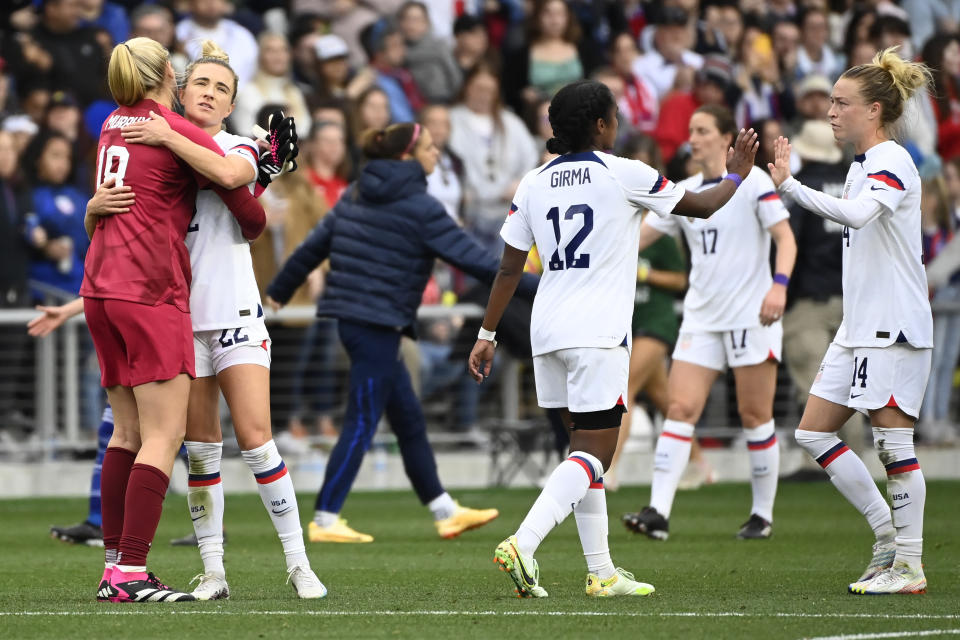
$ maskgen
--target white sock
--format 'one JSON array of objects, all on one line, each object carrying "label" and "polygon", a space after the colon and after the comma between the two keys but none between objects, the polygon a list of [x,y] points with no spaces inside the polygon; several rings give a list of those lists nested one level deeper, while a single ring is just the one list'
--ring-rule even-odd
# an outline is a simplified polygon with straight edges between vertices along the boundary
[{"label": "white sock", "polygon": [[117,569],[124,573],[146,573],[146,566],[128,565],[115,565],[115,569]]},{"label": "white sock", "polygon": [[526,516],[516,533],[519,549],[525,555],[532,556],[547,534],[558,524],[564,520],[584,497],[591,483],[599,481],[603,474],[603,467],[599,460],[590,454],[580,451],[574,451],[554,469],[542,491]]},{"label": "white sock", "polygon": [[329,512],[320,510],[317,510],[313,520],[317,525],[323,528],[327,528],[334,525],[339,517],[338,513]]},{"label": "white sock", "polygon": [[187,501],[205,573],[215,573],[221,576],[226,576],[223,561],[224,552],[223,541],[224,493],[220,474],[221,468],[222,442],[215,443],[187,441],[185,443],[188,453],[189,467]]},{"label": "white sock", "polygon": [[608,542],[608,517],[604,486],[602,479],[598,482],[590,484],[586,494],[573,510],[583,551],[589,572],[597,576],[603,581],[615,575],[615,569],[610,556]]},{"label": "white sock", "polygon": [[824,433],[798,429],[795,433],[796,440],[829,474],[831,481],[846,499],[859,511],[863,514],[880,542],[888,542],[894,540],[895,532],[892,522],[890,509],[862,461],[854,452],[833,433]]},{"label": "white sock", "polygon": [[663,424],[663,430],[658,438],[656,446],[650,505],[666,518],[670,516],[673,501],[680,479],[689,459],[694,428],[692,424],[667,419]]},{"label": "white sock", "polygon": [[288,568],[298,565],[310,566],[306,555],[295,492],[291,478],[273,439],[258,448],[241,452],[243,458],[255,476],[262,501],[270,516],[282,544]]},{"label": "white sock", "polygon": [[780,452],[775,432],[774,419],[752,429],[745,429],[748,451],[751,467],[751,483],[753,502],[751,509],[751,514],[756,514],[769,522],[773,522],[773,508],[777,490],[780,458]]},{"label": "white sock", "polygon": [[118,558],[118,553],[117,549],[105,549],[105,567],[115,566],[117,562]]},{"label": "white sock", "polygon": [[913,441],[914,431],[910,428],[881,428],[873,427],[873,432],[875,445],[879,456],[886,468],[887,478],[887,492],[892,506],[893,522],[896,532],[897,551],[895,559],[916,568],[921,567],[923,519],[926,492],[925,481],[915,454]]},{"label": "white sock", "polygon": [[446,491],[439,496],[430,501],[427,505],[433,516],[435,521],[443,520],[453,516],[456,510],[457,506],[451,496]]}]

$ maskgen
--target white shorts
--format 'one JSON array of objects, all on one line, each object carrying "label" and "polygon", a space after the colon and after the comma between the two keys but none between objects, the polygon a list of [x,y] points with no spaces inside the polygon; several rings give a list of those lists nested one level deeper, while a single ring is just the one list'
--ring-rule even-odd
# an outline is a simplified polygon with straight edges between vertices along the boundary
[{"label": "white shorts", "polygon": [[213,376],[232,366],[242,364],[255,364],[269,369],[271,361],[271,341],[264,323],[261,321],[250,326],[233,329],[218,329],[194,332],[194,343],[196,378]]},{"label": "white shorts", "polygon": [[734,368],[759,364],[770,359],[781,361],[783,329],[781,320],[770,325],[724,331],[684,331],[682,327],[671,358],[719,371],[724,371],[727,367]]},{"label": "white shorts", "polygon": [[897,406],[905,413],[915,418],[919,415],[931,367],[932,349],[917,349],[905,344],[894,344],[883,348],[869,347],[850,348],[831,343],[823,359],[816,377],[810,389],[810,394],[864,413],[887,406]]},{"label": "white shorts", "polygon": [[626,406],[629,363],[629,351],[624,345],[612,348],[570,348],[535,356],[533,360],[536,387],[539,406],[546,408],[568,408],[572,412],[590,412],[611,409],[620,402]]}]

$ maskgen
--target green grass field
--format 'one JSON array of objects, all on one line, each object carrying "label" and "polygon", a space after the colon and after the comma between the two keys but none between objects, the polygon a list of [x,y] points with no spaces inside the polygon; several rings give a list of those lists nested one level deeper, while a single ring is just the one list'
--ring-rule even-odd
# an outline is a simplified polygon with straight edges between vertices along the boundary
[{"label": "green grass field", "polygon": [[[455,496],[467,505],[500,507],[501,518],[452,542],[437,539],[428,513],[410,492],[360,493],[351,496],[344,513],[352,525],[377,537],[372,545],[310,545],[307,553],[330,593],[324,600],[300,602],[287,584],[279,545],[257,495],[228,496],[226,564],[232,593],[230,601],[173,605],[113,605],[94,602],[103,551],[66,545],[46,537],[49,525],[73,522],[86,510],[84,500],[46,499],[0,501],[0,638],[265,638],[300,637],[541,638],[545,637],[794,638],[834,637],[887,638],[960,635],[960,513],[957,508],[959,482],[931,482],[928,486],[925,544],[928,595],[862,598],[846,594],[846,585],[865,567],[872,537],[866,524],[829,483],[781,485],[774,538],[759,542],[736,541],[733,535],[748,513],[749,486],[721,485],[678,494],[669,543],[659,543],[628,533],[619,523],[620,514],[643,505],[648,488],[625,488],[609,495],[613,560],[658,588],[652,597],[600,601],[583,596],[585,567],[572,517],[554,532],[537,553],[549,599],[517,600],[507,577],[491,562],[494,545],[514,530],[537,493],[532,490],[460,491]],[[168,547],[167,541],[190,530],[183,495],[169,495],[150,566],[167,583],[183,589],[201,567],[196,549]],[[312,496],[301,496],[301,516],[312,514]]]}]

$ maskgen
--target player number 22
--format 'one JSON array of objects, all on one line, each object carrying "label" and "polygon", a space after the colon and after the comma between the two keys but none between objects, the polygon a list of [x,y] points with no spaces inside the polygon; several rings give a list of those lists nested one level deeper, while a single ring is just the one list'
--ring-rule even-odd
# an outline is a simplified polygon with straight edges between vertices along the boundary
[{"label": "player number 22", "polygon": [[129,152],[126,147],[119,145],[112,145],[108,147],[101,147],[98,158],[98,166],[97,185],[115,176],[117,187],[123,186],[123,182],[129,159]]},{"label": "player number 22", "polygon": [[588,253],[582,253],[577,257],[576,252],[593,228],[593,209],[585,204],[574,204],[569,207],[561,218],[564,220],[571,220],[578,215],[582,215],[582,226],[573,238],[564,247],[565,262],[560,256],[560,242],[561,238],[560,223],[561,217],[559,207],[552,207],[545,217],[552,222],[555,236],[558,246],[549,260],[548,267],[551,271],[579,268],[589,268],[590,262],[590,257]]}]

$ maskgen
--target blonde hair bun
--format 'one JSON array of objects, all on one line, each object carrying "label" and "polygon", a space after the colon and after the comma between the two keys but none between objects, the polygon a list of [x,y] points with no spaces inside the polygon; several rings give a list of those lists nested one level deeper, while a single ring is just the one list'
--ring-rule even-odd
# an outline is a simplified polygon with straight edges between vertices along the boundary
[{"label": "blonde hair bun", "polygon": [[893,84],[904,102],[908,101],[918,90],[926,87],[932,83],[932,78],[929,68],[924,64],[905,60],[898,55],[896,51],[900,47],[896,46],[884,49],[878,52],[872,61],[873,64],[888,72],[893,80]]},{"label": "blonde hair bun", "polygon": [[202,59],[209,58],[223,61],[224,62],[229,63],[229,56],[217,43],[209,39],[201,41],[201,51],[200,58]]}]

